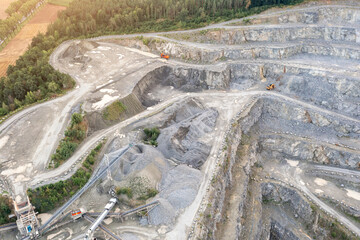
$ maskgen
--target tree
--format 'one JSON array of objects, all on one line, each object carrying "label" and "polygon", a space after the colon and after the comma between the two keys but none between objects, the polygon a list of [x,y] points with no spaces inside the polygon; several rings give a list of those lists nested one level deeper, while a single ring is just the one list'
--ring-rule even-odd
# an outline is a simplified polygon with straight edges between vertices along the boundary
[{"label": "tree", "polygon": [[71,118],[71,126],[73,127],[74,124],[78,124],[82,122],[83,120],[83,118],[81,114],[79,113],[74,113]]},{"label": "tree", "polygon": [[54,93],[57,92],[57,91],[59,87],[56,83],[52,81],[52,83],[51,81],[48,85],[48,89],[52,92]]},{"label": "tree", "polygon": [[16,82],[14,85],[14,90],[15,98],[22,99],[24,99],[24,97],[26,93],[26,89],[25,89],[23,84],[20,82]]},{"label": "tree", "polygon": [[25,99],[25,102],[28,104],[34,103],[36,100],[34,93],[32,91],[28,91],[30,92],[27,92]]}]

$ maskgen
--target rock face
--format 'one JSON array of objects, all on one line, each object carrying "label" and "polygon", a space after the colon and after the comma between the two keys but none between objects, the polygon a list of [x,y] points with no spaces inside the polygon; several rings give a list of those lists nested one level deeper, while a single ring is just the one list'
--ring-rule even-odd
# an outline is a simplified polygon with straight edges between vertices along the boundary
[{"label": "rock face", "polygon": [[359,155],[344,151],[340,151],[326,146],[314,144],[307,142],[303,141],[299,141],[287,138],[272,136],[270,137],[268,136],[261,139],[259,143],[262,150],[262,154],[263,158],[274,159],[294,159],[304,161],[309,161],[317,163],[337,166],[356,169],[358,168],[358,164],[360,160],[360,156]]},{"label": "rock face", "polygon": [[272,240],[300,240],[296,235],[283,226],[278,222],[276,220],[272,219],[271,224],[270,235],[269,239]]},{"label": "rock face", "polygon": [[[158,138],[158,149],[163,153],[165,157],[174,159],[179,162],[199,168],[206,160],[210,152],[210,147],[200,139],[205,136],[215,127],[216,120],[218,116],[218,112],[213,109],[204,109],[199,103],[193,102],[192,103],[190,108],[186,115],[180,114],[177,110],[174,114],[172,118],[166,122],[173,123],[160,131],[161,133]],[[184,106],[178,110],[183,112],[185,111]],[[195,103],[196,107],[193,107]]]},{"label": "rock face", "polygon": [[[142,46],[142,42],[133,40],[133,42],[125,41],[121,41],[126,45],[130,47],[140,48],[148,51],[157,52],[166,52],[175,57],[190,61],[205,63],[213,63],[224,59],[235,60],[240,60],[269,59],[273,59],[277,60],[291,58],[298,56],[315,56],[320,57],[329,56],[352,60],[360,60],[360,49],[356,46],[351,45],[354,41],[347,44],[341,44],[325,42],[308,41],[305,43],[301,41],[287,42],[289,43],[280,45],[276,42],[269,42],[266,44],[252,44],[248,43],[241,45],[235,45],[231,47],[221,47],[206,49],[194,46],[191,47],[174,42],[160,42],[153,40],[149,46]],[[340,40],[334,39],[335,42]]]},{"label": "rock face", "polygon": [[331,23],[351,25],[358,24],[360,23],[359,13],[359,9],[350,7],[344,8],[339,8],[335,6],[324,6],[319,8],[300,10],[295,12],[279,14],[279,15],[268,17],[261,17],[254,20],[254,23],[258,24],[263,23],[272,23],[285,24],[292,23],[315,24],[327,24]]},{"label": "rock face", "polygon": [[209,89],[224,90],[245,90],[254,87],[263,81],[276,82],[276,88],[283,94],[293,97],[299,98],[303,101],[310,102],[320,107],[339,112],[346,115],[356,117],[360,116],[360,98],[360,82],[355,72],[348,69],[349,74],[340,76],[335,72],[330,72],[326,71],[322,68],[317,68],[296,64],[276,63],[260,62],[256,63],[233,63],[221,68],[215,70],[165,66],[156,69],[148,73],[145,77],[140,80],[134,88],[132,95],[141,102],[142,105],[149,107],[157,103],[161,100],[152,95],[160,87],[168,86],[179,91],[190,92],[197,92]]},{"label": "rock face", "polygon": [[292,189],[277,184],[271,183],[263,183],[261,187],[262,187],[262,193],[263,201],[273,201],[277,203],[282,203],[282,204],[286,203],[290,204],[290,208],[293,212],[294,215],[297,215],[307,222],[310,222],[312,218],[312,210],[310,205],[305,201],[303,199],[298,193],[298,192]]},{"label": "rock face", "polygon": [[133,93],[137,96],[144,106],[151,106],[159,102],[150,98],[147,94],[154,91],[154,89],[160,86],[170,86],[177,90],[187,92],[197,92],[209,89],[216,89],[223,90],[228,89],[230,77],[230,73],[229,69],[225,69],[222,71],[216,71],[205,69],[204,70],[192,68],[178,67],[162,66],[148,73],[145,77],[140,80],[134,88]]},{"label": "rock face", "polygon": [[[201,32],[193,32],[191,41],[205,43],[234,45],[258,42],[283,42],[307,40],[309,39],[314,40],[329,41],[348,42],[350,43],[359,41],[355,27],[338,27],[300,26],[287,26],[267,28],[263,28],[259,29],[255,26],[251,28],[228,29],[210,30],[205,34],[201,34]],[[182,34],[173,34],[167,36],[175,38],[182,38]]]}]

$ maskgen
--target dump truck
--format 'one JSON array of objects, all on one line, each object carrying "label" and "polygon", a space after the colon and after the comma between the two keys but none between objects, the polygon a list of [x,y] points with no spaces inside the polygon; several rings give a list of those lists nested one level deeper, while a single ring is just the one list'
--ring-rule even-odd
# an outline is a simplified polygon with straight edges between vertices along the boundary
[{"label": "dump truck", "polygon": [[167,59],[168,60],[169,59],[169,55],[165,55],[164,53],[161,53],[160,57],[161,55],[161,58]]},{"label": "dump truck", "polygon": [[271,84],[266,87],[267,90],[271,90],[275,89],[275,85],[273,84]]}]

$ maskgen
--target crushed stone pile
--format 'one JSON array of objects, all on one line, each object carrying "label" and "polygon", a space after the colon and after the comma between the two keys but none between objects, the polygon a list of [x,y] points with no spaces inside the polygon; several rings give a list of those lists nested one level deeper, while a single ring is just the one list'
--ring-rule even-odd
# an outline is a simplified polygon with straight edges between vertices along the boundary
[{"label": "crushed stone pile", "polygon": [[198,189],[200,184],[202,175],[200,171],[196,169],[191,168],[185,165],[179,165],[167,172],[167,174],[163,177],[159,188],[160,192],[158,198],[160,204],[152,210],[149,214],[149,223],[153,225],[164,225],[162,224],[170,225],[175,221],[175,217],[179,214],[181,210],[189,206],[194,200],[197,194]]},{"label": "crushed stone pile", "polygon": [[218,112],[214,109],[206,109],[196,102],[191,102],[188,104],[184,105],[177,110],[167,122],[168,127],[162,129],[157,141],[158,141],[158,149],[163,153],[165,157],[173,159],[180,163],[183,163],[198,168],[205,162],[210,152],[211,147],[205,144],[201,139],[203,137],[214,129],[218,115]]}]

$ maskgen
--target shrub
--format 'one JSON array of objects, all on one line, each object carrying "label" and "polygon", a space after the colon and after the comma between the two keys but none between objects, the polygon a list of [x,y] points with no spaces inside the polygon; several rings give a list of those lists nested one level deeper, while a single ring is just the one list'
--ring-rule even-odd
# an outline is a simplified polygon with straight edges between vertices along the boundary
[{"label": "shrub", "polygon": [[78,144],[81,143],[86,136],[86,129],[87,127],[82,115],[79,113],[74,113],[71,117],[71,121],[70,125],[65,132],[65,138],[61,140],[59,145],[57,149],[56,148],[56,153],[52,155],[52,160],[54,160],[55,167],[58,167],[63,161],[68,159],[74,153],[77,148]]},{"label": "shrub", "polygon": [[116,194],[119,195],[123,194],[127,195],[127,196],[130,200],[133,196],[133,193],[131,188],[127,187],[123,187],[125,188],[116,188]]},{"label": "shrub", "polygon": [[74,113],[71,118],[71,124],[72,126],[76,124],[80,124],[83,120],[83,118],[81,114],[79,113]]},{"label": "shrub", "polygon": [[145,135],[144,142],[146,144],[152,145],[156,147],[158,146],[157,139],[160,134],[160,130],[156,127],[155,127],[151,129],[145,128],[144,131]]},{"label": "shrub", "polygon": [[158,190],[151,188],[149,189],[147,189],[147,193],[146,194],[139,197],[138,199],[141,200],[146,200],[150,198],[155,197],[159,192]]},{"label": "shrub", "polygon": [[5,116],[8,112],[9,111],[3,108],[0,108],[0,116]]}]

